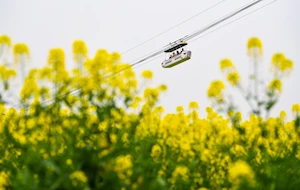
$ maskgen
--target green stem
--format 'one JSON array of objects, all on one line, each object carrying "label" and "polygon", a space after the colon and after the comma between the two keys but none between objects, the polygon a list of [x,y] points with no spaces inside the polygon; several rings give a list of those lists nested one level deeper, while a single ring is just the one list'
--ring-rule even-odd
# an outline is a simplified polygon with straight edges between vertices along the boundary
[{"label": "green stem", "polygon": [[241,94],[248,104],[252,111],[253,112],[255,112],[255,108],[254,107],[247,97],[246,97],[245,93],[243,89],[240,85],[239,83],[237,86],[237,88]]},{"label": "green stem", "polygon": [[259,80],[258,65],[257,59],[258,58],[254,57],[254,77],[255,75],[254,82],[254,99],[256,102],[257,107],[256,108],[257,114],[260,115],[260,111],[259,98]]}]

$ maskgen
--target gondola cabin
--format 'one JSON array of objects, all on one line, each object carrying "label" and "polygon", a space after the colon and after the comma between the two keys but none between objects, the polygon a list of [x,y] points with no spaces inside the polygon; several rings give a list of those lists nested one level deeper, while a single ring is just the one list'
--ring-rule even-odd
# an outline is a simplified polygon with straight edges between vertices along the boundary
[{"label": "gondola cabin", "polygon": [[171,43],[169,48],[168,48],[163,52],[165,52],[167,56],[162,65],[163,68],[170,68],[179,64],[190,59],[191,57],[191,51],[184,50],[183,47],[184,45],[185,47],[188,43],[181,40],[178,41],[173,43]]}]

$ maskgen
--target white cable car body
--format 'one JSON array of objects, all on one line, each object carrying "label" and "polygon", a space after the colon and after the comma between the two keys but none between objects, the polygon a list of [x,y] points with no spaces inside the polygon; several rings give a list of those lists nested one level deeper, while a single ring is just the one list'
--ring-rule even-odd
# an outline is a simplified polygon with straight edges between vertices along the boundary
[{"label": "white cable car body", "polygon": [[[191,57],[191,51],[183,50],[183,48],[180,52],[178,49],[183,47],[187,45],[187,42],[181,41],[183,40],[179,40],[175,42],[171,44],[170,43],[171,47],[165,50],[164,52],[167,53],[167,60],[166,58],[162,64],[162,67],[165,68],[170,68],[175,66],[181,63],[190,59]],[[169,56],[168,54],[169,52]]]}]

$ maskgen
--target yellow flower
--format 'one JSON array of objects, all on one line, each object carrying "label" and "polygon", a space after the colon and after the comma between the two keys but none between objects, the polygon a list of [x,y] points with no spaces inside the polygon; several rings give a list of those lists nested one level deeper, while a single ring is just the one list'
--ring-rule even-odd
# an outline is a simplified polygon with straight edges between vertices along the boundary
[{"label": "yellow flower", "polygon": [[84,41],[79,40],[75,40],[73,43],[73,57],[75,61],[76,64],[79,64],[77,65],[80,72],[81,73],[82,73],[84,68],[83,69],[84,64],[83,64],[85,61],[86,60],[88,51]]},{"label": "yellow flower", "polygon": [[284,74],[288,74],[292,71],[293,67],[293,62],[291,60],[287,59],[286,58],[284,54],[282,53],[277,53],[273,55],[272,60],[272,66],[273,66],[272,68],[276,75],[277,74],[279,73],[277,72],[282,72]]},{"label": "yellow flower", "polygon": [[157,108],[156,106],[153,112],[158,114],[162,114],[164,111],[164,107],[162,106],[158,106]]},{"label": "yellow flower", "polygon": [[146,70],[142,72],[142,76],[143,78],[151,80],[153,76],[153,75],[152,71],[148,70]]},{"label": "yellow flower", "polygon": [[268,86],[268,89],[272,91],[276,91],[281,92],[282,88],[282,84],[281,80],[277,79],[273,79],[275,80],[272,80]]},{"label": "yellow flower", "polygon": [[184,110],[185,109],[181,106],[177,106],[176,111],[179,112],[183,112]]},{"label": "yellow flower", "polygon": [[123,180],[124,180],[132,175],[133,171],[132,170],[132,156],[129,154],[125,155],[121,155],[116,158],[116,161],[114,169],[117,173],[120,179]]},{"label": "yellow flower", "polygon": [[159,86],[158,89],[160,92],[165,92],[167,89],[167,85],[163,84]]},{"label": "yellow flower", "polygon": [[255,178],[254,173],[249,165],[244,161],[239,161],[234,164],[234,165],[229,168],[229,179],[234,186],[237,187],[239,186],[242,181],[243,180],[244,180],[251,186],[253,186],[255,182]]},{"label": "yellow flower", "polygon": [[120,61],[121,57],[121,55],[119,53],[115,52],[111,54],[112,58],[113,63],[114,62],[116,62]]},{"label": "yellow flower", "polygon": [[284,54],[282,53],[277,53],[273,55],[272,59],[272,63],[275,65],[279,64],[280,63],[286,59]]},{"label": "yellow flower", "polygon": [[291,60],[287,59],[286,59],[282,61],[281,60],[280,69],[281,71],[285,71],[290,72],[293,68],[293,62]]},{"label": "yellow flower", "polygon": [[30,96],[35,95],[37,97],[39,94],[39,88],[37,82],[34,77],[27,77],[25,80],[24,85],[20,92],[21,99],[24,100],[27,98],[32,97]]},{"label": "yellow flower", "polygon": [[135,72],[131,69],[126,69],[124,72],[125,79],[126,78],[134,78],[135,76]]},{"label": "yellow flower", "polygon": [[114,145],[116,143],[118,139],[117,140],[117,135],[113,133],[112,133],[108,136],[110,136],[110,140]]},{"label": "yellow flower", "polygon": [[46,78],[47,79],[51,79],[52,73],[52,72],[51,68],[47,67],[40,69],[39,72],[39,78],[45,79]]},{"label": "yellow flower", "polygon": [[300,115],[300,104],[294,104],[292,107],[292,111],[295,116]]},{"label": "yellow flower", "polygon": [[256,56],[262,54],[262,50],[263,48],[262,43],[260,39],[256,37],[253,37],[249,39],[247,45],[248,50],[248,54],[251,56]]},{"label": "yellow flower", "polygon": [[0,66],[0,78],[4,81],[6,81],[10,78],[16,76],[16,74],[15,70],[9,69],[5,66],[3,65],[4,66]]},{"label": "yellow flower", "polygon": [[4,188],[10,184],[9,177],[9,176],[6,172],[2,171],[0,173],[0,189],[6,189]]},{"label": "yellow flower", "polygon": [[153,104],[158,100],[159,94],[158,90],[154,88],[146,88],[144,91],[144,98],[147,99],[148,103],[152,105]]},{"label": "yellow flower", "polygon": [[[106,50],[102,49],[98,49],[100,50],[97,50],[96,54],[93,60],[93,62],[86,62],[89,63],[93,63],[90,65],[94,68],[90,68],[96,71],[100,70],[98,69],[103,69],[108,67],[108,66],[112,64],[112,63],[108,61],[109,54]],[[119,70],[118,68],[118,71],[123,69],[124,68],[120,68]]]},{"label": "yellow flower", "polygon": [[21,144],[24,145],[27,141],[27,139],[25,135],[18,132],[13,132],[12,135],[16,141],[17,141]]},{"label": "yellow flower", "polygon": [[75,40],[73,43],[73,53],[76,54],[80,54],[85,57],[87,56],[88,50],[84,41],[79,40]]},{"label": "yellow flower", "polygon": [[188,181],[189,177],[189,173],[190,173],[189,169],[185,166],[177,166],[173,172],[172,173],[171,183],[175,184],[177,179],[180,179],[184,181]]},{"label": "yellow flower", "polygon": [[13,50],[13,51],[15,55],[26,54],[24,55],[29,55],[29,50],[27,45],[25,44],[15,44]]},{"label": "yellow flower", "polygon": [[151,151],[151,155],[154,160],[157,161],[157,160],[161,154],[162,152],[162,151],[161,147],[157,144],[156,144],[152,147]]},{"label": "yellow flower", "polygon": [[227,79],[229,83],[233,86],[234,86],[238,85],[240,81],[240,77],[238,73],[239,72],[232,72],[231,74],[230,72],[227,76]]},{"label": "yellow flower", "polygon": [[84,173],[83,171],[78,170],[74,172],[69,176],[69,177],[72,182],[73,185],[76,186],[80,183],[85,183],[89,180],[88,179]]},{"label": "yellow flower", "polygon": [[9,36],[5,35],[1,35],[0,38],[0,45],[4,45],[11,46],[11,40]]},{"label": "yellow flower", "polygon": [[230,68],[234,68],[234,66],[231,60],[227,58],[220,61],[220,67],[221,71],[224,71],[229,68],[230,70]]},{"label": "yellow flower", "polygon": [[29,58],[29,50],[26,44],[15,44],[13,50],[14,55],[14,59],[16,63],[20,61],[23,55],[26,56],[23,58]]},{"label": "yellow flower", "polygon": [[138,97],[133,98],[135,99],[128,105],[132,108],[138,108],[139,105],[142,100],[142,98],[137,96]]},{"label": "yellow flower", "polygon": [[199,107],[197,102],[194,101],[189,103],[189,108],[192,109],[198,109]]},{"label": "yellow flower", "polygon": [[49,52],[48,60],[48,64],[52,66],[52,68],[56,71],[64,70],[65,66],[65,57],[64,50],[60,48],[54,48],[56,49],[51,49]]},{"label": "yellow flower", "polygon": [[119,171],[124,171],[132,167],[132,156],[128,154],[127,155],[123,156],[125,155],[118,156],[116,159],[116,169]]},{"label": "yellow flower", "polygon": [[67,165],[72,165],[72,160],[71,159],[67,159],[66,161]]},{"label": "yellow flower", "polygon": [[220,80],[215,80],[217,81],[212,81],[210,84],[210,86],[207,92],[208,97],[216,97],[220,96],[225,87],[224,83]]},{"label": "yellow flower", "polygon": [[284,111],[280,111],[280,117],[284,122],[286,120],[287,116],[286,112]]}]

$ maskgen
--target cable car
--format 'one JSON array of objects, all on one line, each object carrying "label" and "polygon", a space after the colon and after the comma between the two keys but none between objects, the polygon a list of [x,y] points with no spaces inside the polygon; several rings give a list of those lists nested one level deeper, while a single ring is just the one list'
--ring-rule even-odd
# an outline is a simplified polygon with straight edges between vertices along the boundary
[{"label": "cable car", "polygon": [[[164,51],[166,53],[167,57],[162,64],[162,67],[165,68],[170,68],[179,64],[190,59],[191,57],[191,51],[184,50],[183,48],[182,47],[187,45],[188,43],[182,40],[179,40],[169,45],[172,46]],[[182,48],[181,50],[178,49]]]}]

